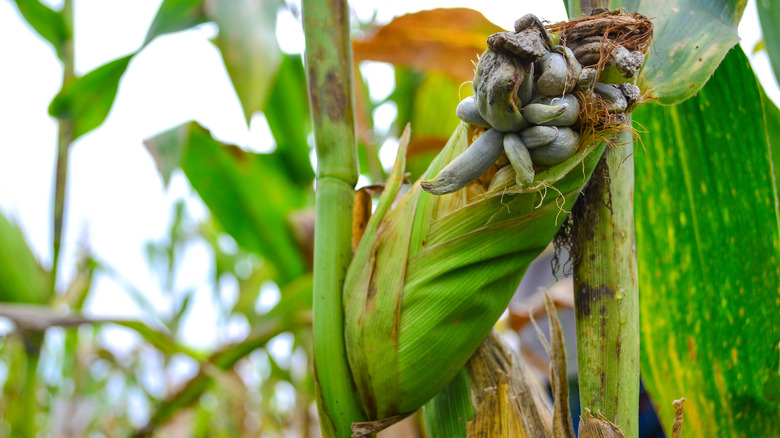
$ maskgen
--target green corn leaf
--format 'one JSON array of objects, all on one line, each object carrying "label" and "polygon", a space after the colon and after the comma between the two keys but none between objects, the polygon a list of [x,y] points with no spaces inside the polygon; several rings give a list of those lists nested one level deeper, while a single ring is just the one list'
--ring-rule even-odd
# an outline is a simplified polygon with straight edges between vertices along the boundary
[{"label": "green corn leaf", "polygon": [[746,0],[625,0],[626,10],[642,13],[653,21],[655,39],[639,77],[638,82],[642,89],[652,89],[661,104],[676,104],[696,94],[706,82],[726,54],[739,40],[737,28],[746,4]]},{"label": "green corn leaf", "polygon": [[0,302],[37,303],[43,303],[47,301],[50,295],[49,274],[39,264],[29,247],[20,229],[9,222],[5,216],[0,213]]},{"label": "green corn leaf", "polygon": [[[140,50],[107,63],[65,84],[49,105],[49,114],[60,119],[66,119],[73,121],[74,140],[101,125],[108,115],[113,104],[120,81],[132,59]],[[159,35],[189,28],[205,21],[202,12],[201,0],[165,0],[161,6],[146,36],[144,46]],[[29,1],[23,3],[38,3]]]},{"label": "green corn leaf", "polygon": [[169,33],[185,30],[207,21],[203,8],[203,0],[164,0],[160,6],[145,38],[144,45],[148,44],[156,37]]},{"label": "green corn leaf", "polygon": [[289,181],[279,157],[273,154],[259,154],[246,152],[236,146],[223,144],[213,139],[208,131],[196,123],[192,122],[162,133],[145,142],[164,178],[176,167],[181,167],[190,182],[222,226],[243,248],[261,254],[275,265],[280,283],[285,284],[308,270],[288,219],[290,213],[305,206],[306,193]]},{"label": "green corn leaf", "polygon": [[75,139],[98,127],[108,115],[117,92],[120,80],[135,53],[133,53],[105,64],[66,84],[52,101],[49,107],[49,114],[55,118],[72,120]]},{"label": "green corn leaf", "polygon": [[411,112],[411,124],[414,128],[409,150],[409,161],[408,168],[413,178],[418,178],[426,170],[428,165],[444,146],[448,138],[460,122],[454,111],[443,111],[442,108],[455,108],[462,99],[474,93],[470,83],[463,85],[445,74],[429,70],[424,76],[420,82],[414,89]]},{"label": "green corn leaf", "polygon": [[413,179],[419,178],[426,170],[431,161],[441,150],[460,121],[453,110],[442,111],[442,108],[455,108],[461,99],[474,93],[470,84],[463,85],[449,76],[436,71],[418,72],[400,65],[395,67],[396,88],[388,99],[396,103],[398,114],[396,125],[401,127],[409,123],[414,127],[408,151],[409,158],[407,169]]},{"label": "green corn leaf", "polygon": [[641,136],[645,150],[636,153],[636,226],[640,293],[642,364],[643,379],[659,410],[662,423],[672,423],[672,400],[687,397],[684,428],[690,436],[754,437],[780,435],[780,405],[771,388],[778,383],[780,327],[780,281],[777,204],[766,131],[775,132],[777,127],[764,124],[760,91],[743,50],[737,48],[729,54],[706,86],[693,98],[674,107],[647,105],[634,112],[634,119],[650,132]]},{"label": "green corn leaf", "polygon": [[[537,187],[524,193],[514,193],[510,190],[486,193],[482,199],[465,206],[467,189],[439,197],[423,192],[417,182],[387,215],[378,207],[371,219],[347,273],[344,302],[347,349],[351,368],[367,414],[372,418],[379,419],[414,411],[444,387],[457,373],[482,341],[505,308],[527,266],[550,242],[604,150],[604,144],[593,144],[583,152],[537,176]],[[468,146],[466,125],[461,123],[425,177],[430,178]],[[380,200],[379,207],[395,197],[391,190]]]},{"label": "green corn leaf", "polygon": [[207,9],[208,16],[219,26],[219,33],[215,41],[220,50],[226,67],[243,108],[247,123],[256,111],[263,109],[281,61],[281,55],[276,38],[276,17],[281,1],[273,0],[254,1],[250,0],[214,0]]},{"label": "green corn leaf", "polygon": [[[780,130],[776,129],[780,126],[780,110],[777,106],[765,93],[762,88],[761,95],[764,113],[764,120],[766,128],[767,136],[770,146],[771,159],[773,166],[776,191],[776,195],[780,194],[780,178],[777,173],[780,173]],[[780,222],[780,208],[779,211],[779,217],[778,221]]]},{"label": "green corn leaf", "polygon": [[268,100],[264,109],[264,113],[276,145],[276,151],[285,167],[290,178],[299,185],[303,186],[311,184],[314,175],[309,158],[310,149],[307,138],[312,131],[308,103],[305,74],[303,66],[301,55],[283,55],[278,74],[269,94]]},{"label": "green corn leaf", "polygon": [[757,0],[756,4],[763,34],[763,38],[756,46],[755,51],[760,50],[759,45],[766,49],[768,55],[776,78],[780,77],[780,4],[774,1],[768,0]]},{"label": "green corn leaf", "polygon": [[38,0],[14,0],[15,3],[20,13],[31,27],[43,38],[49,42],[56,51],[58,58],[63,59],[63,54],[62,49],[65,42],[72,37],[61,14],[53,10]]}]

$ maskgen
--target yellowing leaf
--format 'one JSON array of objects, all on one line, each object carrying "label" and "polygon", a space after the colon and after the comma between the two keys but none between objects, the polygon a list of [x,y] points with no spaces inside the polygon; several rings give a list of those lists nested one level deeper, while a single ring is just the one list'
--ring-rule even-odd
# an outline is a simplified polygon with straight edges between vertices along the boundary
[{"label": "yellowing leaf", "polygon": [[[650,132],[641,137],[647,152],[636,153],[636,197],[636,229],[640,294],[642,378],[659,411],[659,415],[667,424],[673,416],[672,401],[685,395],[685,436],[727,436],[731,437],[780,436],[780,407],[771,386],[777,386],[780,321],[778,250],[780,246],[773,173],[760,93],[746,57],[740,48],[731,51],[708,83],[696,96],[674,107],[646,105],[634,112],[634,119]],[[717,110],[723,102],[728,102],[728,111]],[[770,133],[777,128],[766,124]]]}]

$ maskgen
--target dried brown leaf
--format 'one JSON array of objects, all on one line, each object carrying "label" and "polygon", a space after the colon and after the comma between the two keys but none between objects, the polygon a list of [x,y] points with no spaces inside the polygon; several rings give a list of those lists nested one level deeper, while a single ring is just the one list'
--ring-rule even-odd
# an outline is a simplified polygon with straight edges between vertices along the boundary
[{"label": "dried brown leaf", "polygon": [[475,10],[464,8],[430,10],[401,16],[367,36],[353,42],[355,60],[371,60],[403,65],[426,71],[433,70],[444,72],[459,80],[471,80],[474,75],[474,66],[471,61],[476,61],[479,55],[485,51],[487,37],[503,29],[488,20],[480,13]]},{"label": "dried brown leaf", "polygon": [[686,401],[685,397],[674,401],[673,405],[675,409],[675,416],[672,431],[672,438],[681,438],[683,419],[684,405]]},{"label": "dried brown leaf", "polygon": [[552,419],[546,405],[542,400],[538,384],[533,378],[524,362],[501,339],[494,330],[483,343],[467,364],[467,370],[472,383],[471,390],[472,403],[475,407],[474,419],[467,425],[469,437],[524,437],[551,436],[552,428]]},{"label": "dried brown leaf", "polygon": [[370,194],[367,190],[360,189],[355,192],[353,212],[352,231],[352,250],[355,251],[362,238],[369,219],[371,215],[372,202],[372,198]]},{"label": "dried brown leaf", "polygon": [[555,304],[549,294],[545,294],[545,299],[546,309],[550,325],[550,350],[550,374],[554,397],[555,401],[553,411],[553,435],[557,438],[574,438],[573,426],[570,413],[568,399],[569,399],[565,348],[562,329],[555,308]]},{"label": "dried brown leaf", "polygon": [[580,420],[579,431],[578,436],[581,438],[625,438],[619,427],[607,419],[599,412],[594,417],[587,408],[586,408]]}]

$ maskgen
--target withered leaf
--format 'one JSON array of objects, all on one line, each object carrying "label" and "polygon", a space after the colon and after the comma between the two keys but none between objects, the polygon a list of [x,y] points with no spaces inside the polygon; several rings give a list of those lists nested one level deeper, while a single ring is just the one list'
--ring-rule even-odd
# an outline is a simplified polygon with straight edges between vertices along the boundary
[{"label": "withered leaf", "polygon": [[372,60],[404,65],[425,71],[434,70],[446,73],[459,80],[471,80],[474,75],[474,66],[471,61],[476,61],[478,57],[487,48],[486,41],[487,37],[503,29],[486,19],[480,12],[465,8],[452,8],[423,11],[399,17],[365,37],[353,42],[355,60]]}]

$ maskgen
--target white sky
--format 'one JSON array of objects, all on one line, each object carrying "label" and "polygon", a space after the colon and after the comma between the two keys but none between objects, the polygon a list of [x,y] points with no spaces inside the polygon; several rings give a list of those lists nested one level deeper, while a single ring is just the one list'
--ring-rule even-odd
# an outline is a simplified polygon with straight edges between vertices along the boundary
[{"label": "white sky", "polygon": [[[159,38],[133,59],[120,85],[115,104],[104,124],[72,145],[64,238],[59,284],[61,289],[72,279],[76,250],[84,244],[139,288],[162,314],[169,313],[171,304],[148,267],[144,253],[144,243],[163,239],[170,221],[173,202],[186,197],[188,214],[201,219],[208,213],[181,174],[177,174],[166,192],[153,162],[141,140],[194,118],[220,139],[256,151],[268,150],[272,141],[262,117],[253,118],[252,129],[248,129],[218,53],[208,39],[216,35],[215,25],[204,25],[192,30]],[[57,123],[47,115],[47,106],[60,87],[61,67],[52,49],[22,22],[10,0],[0,1],[0,161],[0,211],[20,224],[34,252],[46,267],[51,264],[51,206]],[[81,74],[139,48],[161,0],[75,0],[75,48],[77,73]],[[213,348],[221,335],[212,331],[217,321],[209,285],[212,269],[212,256],[206,244],[188,246],[177,283],[178,289],[197,288],[195,303],[185,325],[184,343],[200,348]],[[147,319],[145,314],[117,283],[103,275],[98,277],[86,310],[91,315]],[[478,9],[494,22],[509,29],[517,16],[531,12],[554,22],[565,18],[562,2],[518,1],[517,14],[506,14],[504,0],[446,2],[447,7],[464,6]],[[754,1],[750,0],[740,30],[743,46],[764,86],[777,103],[780,95],[765,53],[750,55],[760,36]],[[358,16],[367,20],[378,7],[381,22],[406,12],[443,6],[441,2],[428,0],[406,1],[363,1],[353,3]],[[301,51],[303,42],[300,26],[290,14],[281,15],[278,34],[284,37],[283,51]],[[363,70],[371,75],[373,96],[387,95],[393,81],[388,68],[373,63]],[[136,337],[121,329],[112,329],[108,335],[115,346],[129,346]],[[222,330],[240,338],[247,331],[247,325],[236,321]],[[225,294],[235,299],[235,285],[225,285]],[[290,347],[281,342],[280,352]]]}]

